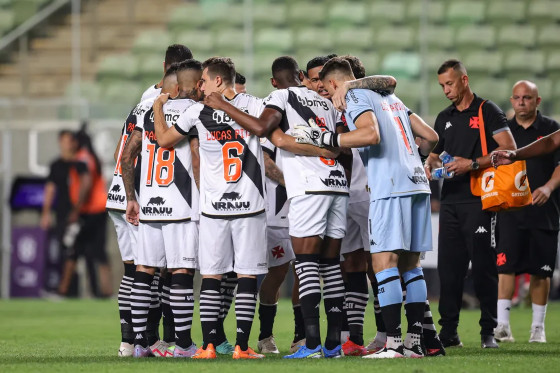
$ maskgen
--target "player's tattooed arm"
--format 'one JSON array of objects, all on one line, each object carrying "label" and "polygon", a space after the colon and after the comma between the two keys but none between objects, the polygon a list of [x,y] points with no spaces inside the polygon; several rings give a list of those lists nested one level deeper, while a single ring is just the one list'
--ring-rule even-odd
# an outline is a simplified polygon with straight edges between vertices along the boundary
[{"label": "player's tattooed arm", "polygon": [[142,131],[138,130],[134,130],[129,137],[122,153],[121,159],[122,173],[122,177],[127,199],[129,201],[136,201],[136,198],[134,182],[134,164],[135,160],[140,153],[142,145]]},{"label": "player's tattooed arm", "polygon": [[200,191],[200,183],[199,185],[200,177],[200,166],[199,143],[199,139],[196,137],[190,137],[190,144],[192,163],[194,177],[196,186]]},{"label": "player's tattooed arm", "polygon": [[267,152],[263,152],[264,157],[265,173],[266,177],[272,180],[285,187],[285,182],[283,173],[272,159]]},{"label": "player's tattooed arm", "polygon": [[349,89],[365,89],[385,92],[389,94],[393,93],[397,83],[396,79],[392,76],[374,75],[355,80],[347,81],[337,89],[332,98],[333,104],[337,110],[342,111],[346,108],[346,102],[345,98]]},{"label": "player's tattooed arm", "polygon": [[175,127],[168,127],[163,110],[163,106],[167,101],[169,97],[169,93],[165,93],[159,95],[157,99],[155,100],[153,105],[154,121],[154,125],[157,141],[159,146],[166,148],[171,148],[185,137],[183,134],[179,133]]}]

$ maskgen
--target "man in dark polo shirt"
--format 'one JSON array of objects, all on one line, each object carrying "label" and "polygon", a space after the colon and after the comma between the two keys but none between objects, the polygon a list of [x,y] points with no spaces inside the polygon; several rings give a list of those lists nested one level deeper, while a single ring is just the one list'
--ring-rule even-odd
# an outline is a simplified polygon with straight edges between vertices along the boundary
[{"label": "man in dark polo shirt", "polygon": [[[441,331],[439,336],[445,347],[463,346],[457,332],[462,298],[464,280],[471,261],[475,292],[480,302],[481,314],[480,322],[481,330],[481,347],[486,348],[498,348],[492,333],[496,325],[498,282],[495,242],[494,237],[495,215],[482,210],[480,197],[472,195],[470,187],[470,171],[490,167],[490,155],[482,156],[479,128],[478,112],[483,100],[471,91],[466,69],[459,60],[448,60],[442,64],[438,71],[438,79],[445,95],[453,104],[440,112],[435,123],[435,129],[439,136],[439,143],[427,159],[425,165],[427,174],[442,164],[437,155],[445,151],[456,159],[446,165],[448,170],[456,172],[453,178],[444,180],[441,197],[440,226],[438,245],[438,270],[440,281],[440,300],[439,307]],[[492,102],[486,100],[482,110],[489,152],[496,149],[515,149],[515,143],[507,125],[506,118],[502,111]]]},{"label": "man in dark polo shirt", "polygon": [[[517,211],[500,212],[498,220],[498,256],[497,261],[499,277],[498,306],[498,326],[495,331],[497,341],[514,342],[509,323],[509,317],[515,285],[515,274],[531,273],[530,290],[533,313],[533,317],[529,342],[546,343],[544,326],[550,283],[556,261],[560,213],[560,199],[557,189],[560,184],[560,148],[552,153],[527,160],[527,174],[533,197],[533,205]],[[528,81],[519,81],[514,86],[510,100],[516,115],[508,123],[517,145],[523,147],[560,129],[560,124],[553,120],[542,115],[537,109],[541,101],[536,84]]]}]

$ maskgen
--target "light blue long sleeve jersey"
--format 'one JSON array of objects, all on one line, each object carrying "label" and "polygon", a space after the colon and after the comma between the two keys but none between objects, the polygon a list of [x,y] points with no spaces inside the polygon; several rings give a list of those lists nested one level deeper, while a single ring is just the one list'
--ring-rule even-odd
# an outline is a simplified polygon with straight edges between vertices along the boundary
[{"label": "light blue long sleeve jersey", "polygon": [[395,94],[384,96],[371,90],[359,89],[349,90],[346,96],[347,107],[345,115],[349,129],[353,130],[357,129],[354,123],[362,114],[373,111],[378,120],[380,136],[380,144],[372,145],[367,149],[367,165],[368,185],[370,189],[370,201],[392,197],[408,196],[418,194],[430,194],[429,184],[423,168],[414,138],[409,117],[409,110]]}]

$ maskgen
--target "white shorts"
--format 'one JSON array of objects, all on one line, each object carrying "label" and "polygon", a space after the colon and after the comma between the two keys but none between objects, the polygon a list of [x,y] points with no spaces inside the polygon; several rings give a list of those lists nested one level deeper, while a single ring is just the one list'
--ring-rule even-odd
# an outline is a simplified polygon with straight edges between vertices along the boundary
[{"label": "white shorts", "polygon": [[404,250],[414,252],[423,252],[432,250],[432,238],[431,219],[430,198],[430,194],[418,194],[409,196],[388,198],[372,201],[370,207],[369,219],[370,231],[370,253]]},{"label": "white shorts", "polygon": [[346,230],[346,220],[348,201],[348,196],[338,195],[307,194],[294,197],[290,200],[290,204],[288,218],[290,225],[289,230],[290,236],[296,237],[325,236],[336,239],[341,239],[345,236]]},{"label": "white shorts", "polygon": [[346,234],[342,241],[341,250],[341,260],[343,254],[351,253],[359,249],[369,251],[368,215],[369,213],[369,201],[362,202],[358,202],[349,204],[347,214],[347,227]]},{"label": "white shorts", "polygon": [[199,241],[198,222],[190,221],[185,222],[161,223],[139,223],[139,235],[137,259],[137,264],[153,267],[165,267],[171,269],[187,268],[188,269],[196,269],[198,260],[197,256]]},{"label": "white shorts", "polygon": [[123,261],[136,261],[135,252],[137,248],[138,226],[136,226],[127,222],[125,213],[108,210],[108,214],[112,221],[115,227],[117,235],[117,240],[122,260]]},{"label": "white shorts", "polygon": [[268,268],[276,267],[289,262],[295,259],[295,255],[293,250],[288,228],[286,227],[267,227],[267,248]]},{"label": "white shorts", "polygon": [[256,216],[233,219],[215,219],[200,215],[200,239],[199,256],[200,274],[205,275],[218,275],[233,271],[239,274],[250,275],[266,274],[268,270],[266,243],[266,214],[262,213]]}]

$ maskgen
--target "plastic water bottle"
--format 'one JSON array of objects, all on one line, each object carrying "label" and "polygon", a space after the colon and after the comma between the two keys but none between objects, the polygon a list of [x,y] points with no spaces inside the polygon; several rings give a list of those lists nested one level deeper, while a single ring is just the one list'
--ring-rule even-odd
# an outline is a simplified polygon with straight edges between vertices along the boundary
[{"label": "plastic water bottle", "polygon": [[63,244],[67,247],[72,247],[74,244],[78,234],[80,232],[81,228],[80,224],[76,222],[71,224],[67,227],[67,228],[63,237]]},{"label": "plastic water bottle", "polygon": [[431,171],[432,180],[449,179],[453,177],[454,176],[454,172],[448,172],[446,167],[441,167]]},{"label": "plastic water bottle", "polygon": [[439,156],[440,160],[441,160],[443,165],[448,164],[446,163],[452,162],[454,161],[454,157],[450,155],[450,154],[445,151],[443,151]]}]

